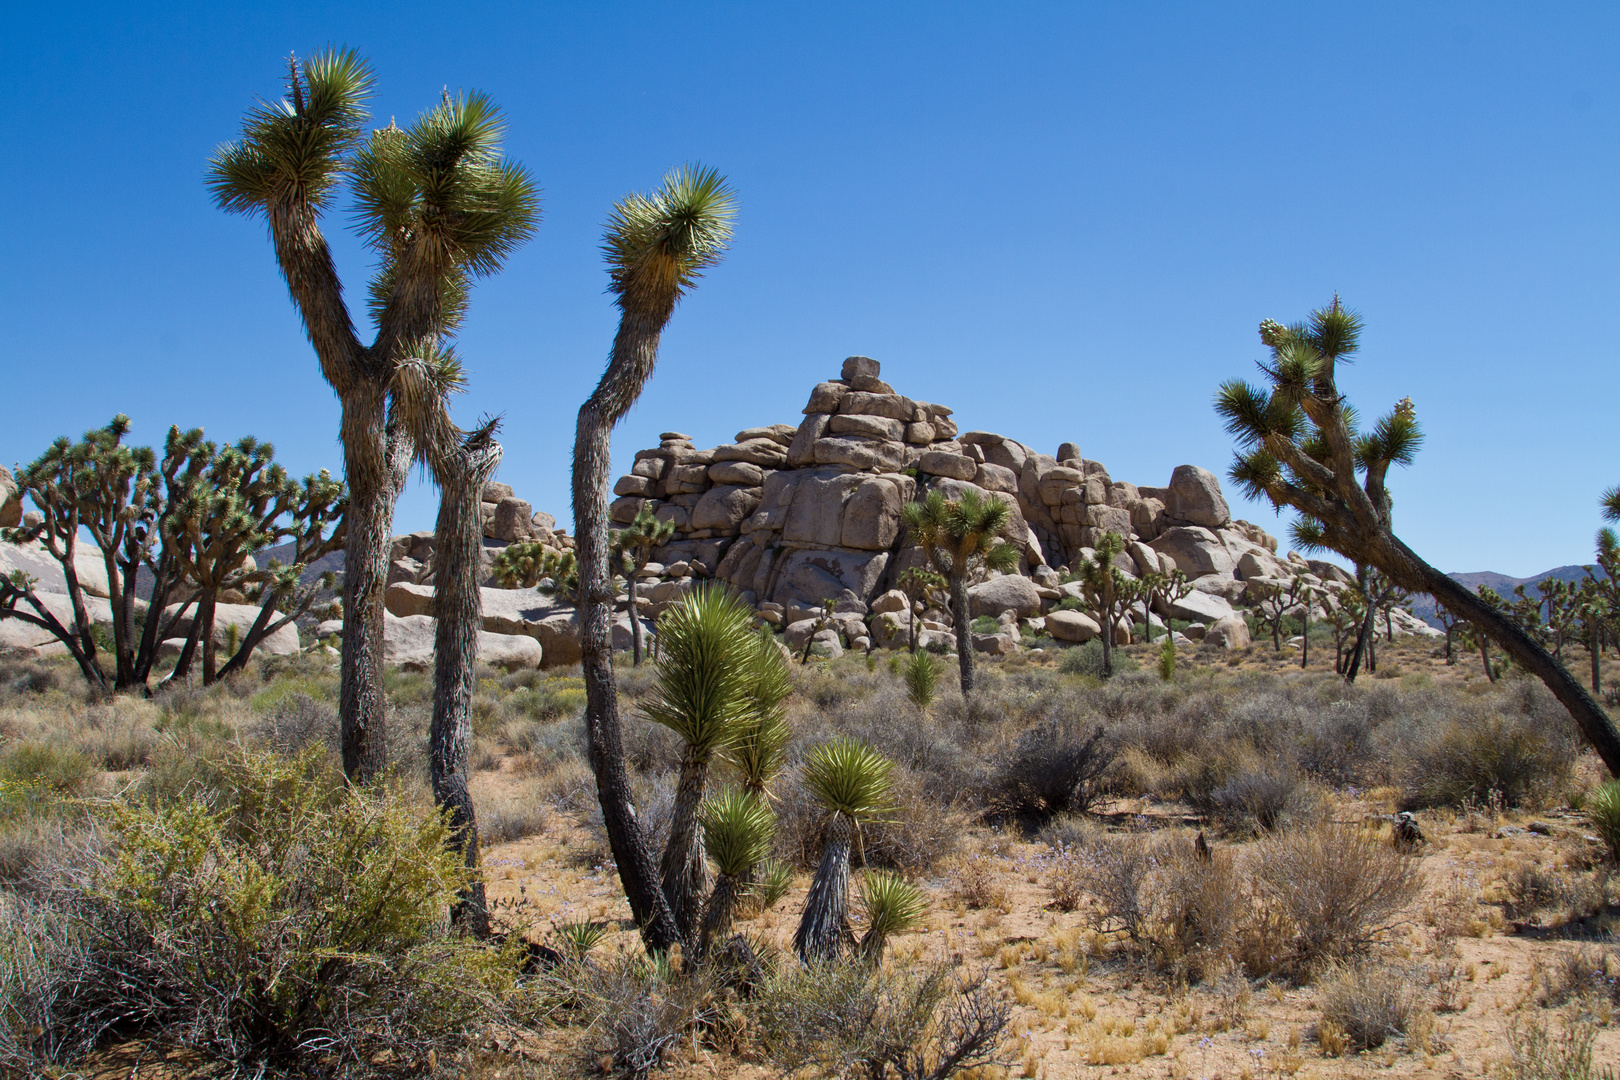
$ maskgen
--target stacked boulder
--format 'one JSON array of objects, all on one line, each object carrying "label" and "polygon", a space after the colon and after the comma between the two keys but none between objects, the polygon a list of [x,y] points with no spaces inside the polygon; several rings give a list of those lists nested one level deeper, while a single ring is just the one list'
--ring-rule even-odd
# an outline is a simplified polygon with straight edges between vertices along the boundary
[{"label": "stacked boulder", "polygon": [[[574,607],[563,599],[537,588],[503,589],[490,571],[493,560],[513,542],[538,543],[559,553],[573,550],[574,539],[556,526],[554,515],[534,511],[530,503],[517,497],[507,483],[490,482],[483,485],[481,505],[485,575],[481,589],[482,627],[479,637],[479,659],[511,669],[576,664],[581,656],[578,615]],[[388,662],[410,669],[427,670],[432,665],[434,634],[434,533],[430,530],[394,536],[386,594],[385,655]],[[617,614],[613,628],[614,647],[628,649],[633,638],[628,611]],[[317,636],[327,637],[340,631],[341,620],[332,620],[317,627]],[[644,629],[649,636],[653,627],[644,621]]]},{"label": "stacked boulder", "polygon": [[[486,572],[500,552],[514,542],[538,542],[559,552],[573,550],[574,540],[558,527],[552,514],[534,511],[530,503],[517,497],[510,485],[493,481],[484,484],[481,494],[481,513],[484,552],[483,559]],[[426,530],[392,537],[388,583],[432,584],[433,530]],[[495,585],[492,575],[487,575],[484,584]]]},{"label": "stacked boulder", "polygon": [[[892,644],[907,639],[913,617],[922,620],[918,632],[949,640],[950,615],[933,607],[918,612],[895,586],[905,569],[926,562],[901,525],[901,507],[935,489],[953,500],[970,491],[1004,502],[1010,511],[1003,537],[1021,553],[1016,573],[980,582],[970,592],[973,614],[996,617],[999,630],[975,636],[975,647],[994,654],[1015,649],[1021,626],[1042,629],[1061,640],[1084,641],[1102,630],[1083,612],[1052,611],[1079,588],[1061,584],[1060,568],[1076,565],[1109,530],[1127,538],[1127,551],[1115,562],[1129,575],[1179,568],[1196,586],[1188,598],[1161,606],[1158,617],[1193,621],[1231,648],[1247,644],[1247,632],[1233,605],[1253,595],[1255,584],[1309,573],[1330,590],[1349,580],[1336,565],[1278,557],[1276,540],[1251,523],[1233,520],[1216,476],[1194,465],[1178,466],[1164,488],[1114,481],[1101,463],[1086,459],[1072,441],[1048,456],[1005,436],[983,431],[959,432],[950,407],[906,397],[882,380],[877,360],[850,356],[836,379],[815,386],[799,423],[743,429],[730,444],[701,450],[682,432],[664,432],[658,447],[637,452],[631,473],[618,479],[610,515],[624,525],[646,508],[675,526],[674,538],[654,556],[644,593],[654,616],[701,578],[715,577],[736,587],[768,622],[786,627],[790,648]],[[1423,633],[1423,624],[1411,619],[1402,629]],[[1128,641],[1128,624],[1115,631]]]}]

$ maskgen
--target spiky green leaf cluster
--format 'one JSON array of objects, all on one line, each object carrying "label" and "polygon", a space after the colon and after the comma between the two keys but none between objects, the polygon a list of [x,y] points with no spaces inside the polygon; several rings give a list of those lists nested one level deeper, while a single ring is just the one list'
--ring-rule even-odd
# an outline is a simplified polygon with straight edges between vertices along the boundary
[{"label": "spiky green leaf cluster", "polygon": [[752,611],[720,583],[707,582],[690,592],[681,602],[664,613],[658,624],[659,644],[656,686],[644,710],[648,718],[674,731],[700,755],[729,749],[738,732],[738,725],[752,710],[753,668],[748,659],[753,653]]},{"label": "spiky green leaf cluster", "polygon": [[913,930],[923,925],[928,909],[928,899],[923,891],[893,871],[869,871],[860,876],[859,896],[867,927],[861,942],[862,951],[869,960],[876,960],[890,937]]},{"label": "spiky green leaf cluster", "polygon": [[826,809],[857,822],[879,820],[893,809],[892,783],[893,763],[864,741],[848,736],[840,736],[813,747],[805,762],[803,778],[805,786]]},{"label": "spiky green leaf cluster", "polygon": [[935,699],[940,671],[932,655],[920,649],[901,661],[901,673],[908,700],[920,710],[927,710]]},{"label": "spiky green leaf cluster", "polygon": [[720,262],[730,241],[736,210],[736,196],[726,179],[714,169],[695,164],[684,166],[666,176],[660,187],[649,194],[631,193],[617,204],[610,215],[602,248],[610,269],[610,291],[617,294],[621,308],[659,307],[676,301],[701,278],[702,271]]},{"label": "spiky green leaf cluster", "polygon": [[1363,433],[1355,409],[1346,401],[1335,383],[1338,365],[1349,362],[1359,347],[1362,319],[1335,299],[1331,305],[1314,311],[1306,322],[1288,326],[1267,319],[1260,326],[1260,337],[1271,356],[1258,365],[1265,379],[1260,386],[1232,379],[1219,387],[1214,406],[1239,447],[1228,475],[1249,498],[1267,498],[1276,508],[1291,507],[1302,515],[1294,526],[1295,545],[1308,550],[1343,550],[1351,539],[1338,522],[1349,522],[1358,514],[1377,517],[1388,525],[1392,503],[1385,481],[1390,467],[1411,465],[1424,439],[1410,398],[1404,399]]},{"label": "spiky green leaf cluster", "polygon": [[940,573],[952,577],[965,575],[978,566],[1004,573],[1016,568],[1020,555],[1020,549],[1003,541],[1002,535],[1011,519],[1011,508],[998,498],[981,496],[976,490],[969,490],[956,500],[947,499],[942,491],[934,489],[923,500],[907,504],[902,510],[902,518],[916,543],[923,548],[932,563]]},{"label": "spiky green leaf cluster", "polygon": [[350,156],[360,143],[362,126],[368,117],[365,105],[374,88],[375,76],[369,64],[354,49],[323,50],[301,63],[290,62],[287,98],[273,103],[262,101],[248,112],[240,140],[222,145],[212,157],[208,185],[219,205],[230,213],[263,214],[275,203],[305,203],[319,210],[328,207],[344,177],[352,170]]},{"label": "spiky green leaf cluster", "polygon": [[755,635],[747,676],[745,711],[727,750],[728,759],[740,773],[745,789],[760,795],[768,794],[769,785],[784,766],[786,745],[791,733],[785,717],[785,703],[794,688],[785,656],[768,629],[763,627]]},{"label": "spiky green leaf cluster", "polygon": [[719,873],[735,878],[741,878],[769,855],[775,829],[775,817],[763,800],[754,794],[740,789],[732,789],[705,800],[699,812],[699,820],[702,825],[705,850]]}]

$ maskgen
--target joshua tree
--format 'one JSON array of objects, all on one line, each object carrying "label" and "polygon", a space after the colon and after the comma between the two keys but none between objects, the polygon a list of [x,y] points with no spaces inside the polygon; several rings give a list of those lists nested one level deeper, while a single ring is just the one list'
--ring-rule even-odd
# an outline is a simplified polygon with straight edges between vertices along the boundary
[{"label": "joshua tree", "polygon": [[801,666],[807,664],[815,642],[815,635],[833,625],[833,616],[837,601],[829,597],[822,600],[821,613],[816,617],[814,626],[811,631],[806,637],[804,647],[799,661]]},{"label": "joshua tree", "polygon": [[630,194],[613,209],[603,245],[621,318],[608,366],[596,388],[579,412],[573,463],[572,492],[581,580],[581,648],[587,696],[586,725],[591,758],[610,845],[632,912],[650,950],[662,952],[681,938],[660,888],[653,860],[636,822],[624,761],[611,653],[612,586],[608,508],[611,430],[638,398],[655,365],[660,337],[680,298],[695,285],[703,270],[720,262],[728,242],[735,211],[735,195],[718,172],[689,166],[667,176],[661,187],[649,195]]},{"label": "joshua tree", "polygon": [[1607,714],[1568,671],[1507,617],[1420,558],[1393,533],[1387,476],[1390,466],[1411,464],[1422,438],[1410,400],[1402,400],[1367,433],[1357,431],[1356,414],[1336,385],[1336,367],[1355,353],[1362,322],[1335,299],[1332,306],[1313,312],[1308,323],[1287,328],[1269,320],[1261,324],[1261,338],[1272,354],[1261,366],[1267,385],[1263,388],[1232,380],[1221,387],[1216,406],[1241,449],[1230,474],[1251,497],[1267,496],[1276,507],[1290,506],[1301,515],[1293,530],[1298,547],[1325,547],[1377,569],[1402,588],[1431,593],[1497,643],[1527,670],[1541,679],[1566,708],[1612,773],[1620,774],[1620,736]]},{"label": "joshua tree", "polygon": [[638,603],[638,576],[651,560],[652,552],[670,540],[674,533],[674,522],[658,519],[653,512],[643,508],[625,529],[612,533],[610,544],[613,559],[621,563],[627,582],[627,593],[632,633],[632,664],[639,667],[643,653],[643,631]]},{"label": "joshua tree", "polygon": [[[0,582],[0,617],[12,617],[47,629],[67,646],[92,687],[102,692],[147,686],[159,643],[168,638],[200,595],[209,606],[221,588],[256,590],[262,600],[261,612],[219,675],[241,669],[261,639],[308,609],[319,584],[298,581],[304,565],[341,544],[341,532],[324,532],[343,512],[343,487],[324,473],[295,483],[270,462],[271,449],[250,439],[221,451],[197,429],[184,433],[171,427],[161,461],[151,448],[125,446],[130,420],[122,415],[73,444],[64,438],[18,474],[18,483],[42,513],[39,524],[9,531],[12,538],[39,541],[62,567],[73,615],[71,628],[62,625],[22,580]],[[116,673],[109,679],[98,659],[76,561],[83,534],[97,546],[108,575]],[[248,554],[255,548],[288,537],[295,538],[294,566],[248,567]],[[211,624],[198,612],[177,673],[183,678],[200,633],[212,651]],[[136,622],[137,578],[144,569],[152,577],[148,613]],[[171,594],[184,597],[173,612],[167,610]],[[213,681],[212,659],[205,674]]]},{"label": "joshua tree", "polygon": [[848,918],[850,855],[852,846],[858,842],[861,824],[878,818],[890,809],[892,763],[859,739],[839,737],[813,748],[804,766],[804,784],[829,815],[823,830],[823,849],[793,944],[802,962],[837,959],[853,941]]},{"label": "joshua tree", "polygon": [[644,711],[649,719],[668,727],[684,740],[680,774],[661,870],[662,891],[683,940],[695,942],[709,885],[698,812],[704,798],[711,762],[729,749],[753,706],[754,665],[782,665],[776,649],[763,650],[750,627],[752,612],[721,585],[706,582],[660,618],[656,690]]},{"label": "joshua tree", "polygon": [[1261,586],[1262,593],[1255,607],[1261,621],[1271,632],[1274,643],[1274,652],[1280,654],[1281,627],[1284,619],[1299,605],[1299,594],[1305,583],[1297,576],[1287,582],[1262,583],[1256,580],[1250,584]]},{"label": "joshua tree", "polygon": [[1167,604],[1172,604],[1184,598],[1193,591],[1193,585],[1178,568],[1167,571],[1148,571],[1142,576],[1135,591],[1143,606],[1145,639],[1151,644],[1152,638],[1151,622],[1152,608],[1156,602],[1162,600]]},{"label": "joshua tree", "polygon": [[1294,581],[1298,598],[1301,627],[1301,669],[1308,667],[1309,651],[1310,617],[1313,605],[1325,595],[1324,591],[1320,586],[1307,581],[1303,572],[1294,574]]},{"label": "joshua tree", "polygon": [[917,609],[919,604],[925,604],[930,590],[947,588],[947,582],[943,576],[923,567],[915,566],[907,569],[899,575],[897,586],[908,598],[908,646],[911,653],[916,654],[918,646],[920,613]]},{"label": "joshua tree", "polygon": [[1139,594],[1139,583],[1126,576],[1113,562],[1124,551],[1124,538],[1110,530],[1099,539],[1094,549],[1095,555],[1083,557],[1077,572],[1083,590],[1100,623],[1103,658],[1103,678],[1109,678],[1113,675],[1112,650],[1118,622]]},{"label": "joshua tree", "polygon": [[1436,599],[1434,616],[1440,623],[1445,632],[1445,658],[1447,666],[1453,666],[1455,662],[1453,644],[1454,635],[1458,628],[1466,625],[1465,621],[1461,619],[1448,609],[1443,603]]},{"label": "joshua tree", "polygon": [[708,956],[714,938],[723,938],[729,933],[736,904],[757,866],[769,856],[776,820],[762,797],[742,790],[731,790],[705,801],[699,813],[705,849],[715,864],[717,878],[706,905],[697,950],[699,959]]},{"label": "joshua tree", "polygon": [[974,490],[969,490],[956,500],[947,500],[942,492],[934,489],[923,501],[906,504],[902,514],[915,542],[922,547],[934,569],[946,579],[958,648],[961,691],[970,694],[974,683],[974,657],[967,589],[969,575],[980,569],[1009,573],[1016,567],[1020,554],[1017,548],[999,539],[1011,516],[1008,506],[997,498],[983,498]]},{"label": "joshua tree", "polygon": [[[530,236],[538,220],[538,196],[524,169],[500,156],[503,121],[490,99],[479,93],[446,98],[405,130],[391,124],[364,137],[365,103],[375,82],[372,70],[355,52],[344,49],[289,62],[288,98],[249,110],[238,141],[221,145],[211,161],[210,186],[222,210],[266,218],[278,263],[326,378],[341,403],[340,435],[349,492],[343,596],[344,627],[339,705],[345,773],[355,782],[369,782],[385,768],[387,711],[383,685],[384,590],[394,505],[416,453],[405,420],[389,407],[398,365],[453,330],[464,310],[472,280],[498,271],[508,256]],[[356,228],[379,256],[380,266],[369,288],[369,306],[378,331],[369,347],[359,339],[320,222],[345,178],[353,178]]]}]

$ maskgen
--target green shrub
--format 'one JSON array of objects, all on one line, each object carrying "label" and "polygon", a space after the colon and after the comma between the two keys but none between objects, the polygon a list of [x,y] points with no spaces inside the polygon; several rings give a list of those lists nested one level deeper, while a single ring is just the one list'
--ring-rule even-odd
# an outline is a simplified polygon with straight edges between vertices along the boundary
[{"label": "green shrub", "polygon": [[447,912],[468,880],[441,818],[404,800],[397,789],[353,790],[327,760],[312,752],[294,759],[242,755],[221,763],[213,795],[150,806],[140,800],[116,800],[101,811],[110,850],[66,889],[80,952],[63,952],[63,963],[76,964],[40,1016],[36,1047],[59,1062],[86,1053],[115,1028],[128,1028],[243,1069],[329,1072],[364,1075],[382,1050],[395,1071],[413,1068],[504,1014],[518,969],[518,957],[450,934]]},{"label": "green shrub", "polygon": [[1402,809],[1488,801],[1497,796],[1505,806],[1530,806],[1543,802],[1554,789],[1568,783],[1576,754],[1574,740],[1540,718],[1521,715],[1502,715],[1483,718],[1459,718],[1445,725],[1412,755],[1401,800]]},{"label": "green shrub", "polygon": [[54,745],[38,743],[22,743],[0,754],[0,783],[19,788],[30,788],[60,796],[80,795],[97,770],[95,763],[85,755],[75,750]]},{"label": "green shrub", "polygon": [[1620,862],[1620,781],[1611,780],[1602,784],[1587,800],[1584,812],[1592,828],[1608,849],[1611,859]]},{"label": "green shrub", "polygon": [[1158,675],[1162,681],[1168,682],[1173,680],[1176,667],[1176,650],[1173,636],[1167,632],[1160,646],[1157,662]]},{"label": "green shrub", "polygon": [[[1058,663],[1059,671],[1065,674],[1086,676],[1099,679],[1103,677],[1103,648],[1101,639],[1094,639],[1084,644],[1066,650]],[[1138,670],[1139,666],[1135,660],[1121,650],[1117,648],[1112,651],[1114,674]]]}]

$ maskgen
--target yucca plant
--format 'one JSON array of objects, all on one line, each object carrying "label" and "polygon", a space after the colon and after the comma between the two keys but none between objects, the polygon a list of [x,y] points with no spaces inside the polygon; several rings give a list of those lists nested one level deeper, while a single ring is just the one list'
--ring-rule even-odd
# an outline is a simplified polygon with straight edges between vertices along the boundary
[{"label": "yucca plant", "polygon": [[761,627],[756,636],[748,674],[747,709],[726,756],[739,773],[745,790],[764,798],[770,798],[769,784],[779,773],[785,762],[785,748],[791,733],[786,723],[784,703],[794,690],[785,655],[767,628]]},{"label": "yucca plant", "polygon": [[1620,863],[1620,781],[1610,781],[1603,784],[1589,798],[1583,811],[1590,825],[1607,847],[1612,859]]},{"label": "yucca plant", "polygon": [[791,891],[794,872],[792,865],[777,859],[765,859],[757,866],[749,893],[753,903],[761,910],[767,910],[771,908]]},{"label": "yucca plant", "polygon": [[925,652],[912,652],[901,664],[901,671],[908,699],[922,712],[926,713],[935,699],[938,679],[938,668],[932,656]]},{"label": "yucca plant", "polygon": [[581,962],[595,946],[605,939],[609,931],[609,926],[605,922],[589,920],[577,920],[556,925],[557,937],[568,958],[576,962]]},{"label": "yucca plant", "polygon": [[690,166],[671,173],[654,193],[629,195],[612,210],[602,248],[610,268],[610,289],[622,314],[608,367],[578,416],[573,462],[572,493],[580,571],[581,652],[587,692],[586,729],[606,830],[627,898],[649,948],[660,953],[680,940],[680,931],[657,884],[652,858],[636,821],[622,745],[611,645],[612,601],[608,501],[611,472],[611,430],[636,402],[655,365],[661,334],[680,299],[696,285],[704,270],[720,262],[730,239],[736,197],[723,176],[711,169]]},{"label": "yucca plant", "polygon": [[804,766],[804,785],[829,814],[823,833],[823,850],[793,943],[802,962],[836,959],[852,941],[848,918],[850,860],[851,848],[858,843],[861,824],[879,819],[892,808],[891,779],[894,764],[863,741],[849,737],[839,737],[813,748]]},{"label": "yucca plant", "polygon": [[736,905],[752,871],[769,853],[775,829],[775,818],[763,799],[746,791],[734,789],[707,800],[700,810],[699,819],[703,828],[704,846],[717,871],[717,878],[708,900],[697,948],[698,958],[707,957],[712,942],[729,934]]},{"label": "yucca plant", "polygon": [[862,908],[867,926],[859,945],[859,953],[866,962],[874,965],[880,961],[885,944],[891,936],[913,930],[922,924],[928,908],[927,896],[920,889],[892,871],[869,871],[862,875],[859,888]]},{"label": "yucca plant", "polygon": [[722,585],[711,582],[698,587],[659,620],[660,645],[655,690],[644,710],[648,718],[673,730],[685,743],[670,830],[661,865],[661,886],[684,942],[694,941],[709,883],[698,814],[713,757],[730,749],[741,721],[749,714],[753,640],[750,610]]}]

